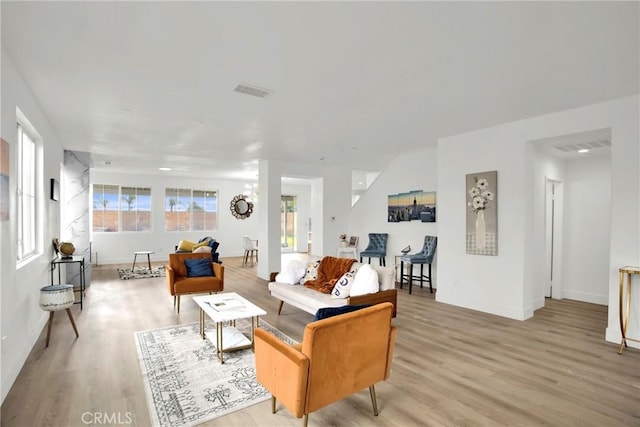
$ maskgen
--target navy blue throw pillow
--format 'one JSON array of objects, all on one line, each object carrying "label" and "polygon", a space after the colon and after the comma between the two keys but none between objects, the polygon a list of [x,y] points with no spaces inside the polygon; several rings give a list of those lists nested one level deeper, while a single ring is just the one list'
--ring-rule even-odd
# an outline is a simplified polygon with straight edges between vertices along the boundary
[{"label": "navy blue throw pillow", "polygon": [[197,259],[185,259],[184,261],[187,272],[187,277],[193,277],[214,276],[210,258],[199,258]]},{"label": "navy blue throw pillow", "polygon": [[314,321],[320,320],[334,316],[355,311],[359,310],[363,308],[369,307],[371,305],[345,305],[347,306],[333,307],[329,307],[321,308],[315,313]]}]

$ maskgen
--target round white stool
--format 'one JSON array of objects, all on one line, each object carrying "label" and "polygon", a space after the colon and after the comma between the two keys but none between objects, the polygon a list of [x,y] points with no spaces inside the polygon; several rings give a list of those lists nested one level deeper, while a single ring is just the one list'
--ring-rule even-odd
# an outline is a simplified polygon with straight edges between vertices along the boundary
[{"label": "round white stool", "polygon": [[50,312],[47,329],[46,346],[48,348],[53,321],[54,313],[65,309],[70,320],[76,335],[76,337],[80,337],[70,309],[75,301],[73,286],[68,284],[59,284],[42,287],[40,290],[40,299],[39,304],[42,309]]}]

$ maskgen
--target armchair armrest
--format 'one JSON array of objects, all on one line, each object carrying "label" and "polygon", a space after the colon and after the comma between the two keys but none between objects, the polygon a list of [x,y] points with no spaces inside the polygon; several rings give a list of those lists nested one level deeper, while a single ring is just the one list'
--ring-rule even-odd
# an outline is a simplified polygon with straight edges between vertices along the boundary
[{"label": "armchair armrest", "polygon": [[166,278],[166,282],[171,296],[175,294],[173,287],[173,283],[175,282],[175,272],[172,267],[168,264],[166,265],[165,266]]},{"label": "armchair armrest", "polygon": [[258,381],[293,414],[299,418],[304,414],[304,410],[309,364],[309,359],[295,347],[289,345],[263,329],[256,328],[254,340],[255,344],[256,376]]},{"label": "armchair armrest", "polygon": [[220,291],[224,290],[224,267],[222,264],[215,262],[212,261],[212,266],[214,274],[214,276],[220,279],[221,283],[221,287]]}]

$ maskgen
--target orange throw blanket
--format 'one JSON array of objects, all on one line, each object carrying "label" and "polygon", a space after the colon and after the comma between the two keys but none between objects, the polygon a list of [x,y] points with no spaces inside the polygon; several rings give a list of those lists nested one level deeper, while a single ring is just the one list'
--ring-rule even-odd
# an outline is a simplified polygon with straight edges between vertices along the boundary
[{"label": "orange throw blanket", "polygon": [[322,257],[322,259],[318,268],[317,280],[310,280],[305,282],[304,286],[327,294],[331,293],[338,279],[345,273],[349,271],[355,259],[343,258],[339,258],[328,256]]}]

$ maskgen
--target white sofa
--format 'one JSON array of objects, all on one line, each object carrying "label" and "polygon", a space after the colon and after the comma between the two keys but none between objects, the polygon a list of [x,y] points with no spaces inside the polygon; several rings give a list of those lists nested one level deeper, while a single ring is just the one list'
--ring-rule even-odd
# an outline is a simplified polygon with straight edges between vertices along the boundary
[{"label": "white sofa", "polygon": [[348,305],[355,305],[366,304],[371,305],[383,302],[391,302],[394,306],[394,318],[396,314],[397,292],[395,288],[395,269],[392,267],[370,266],[377,272],[379,288],[378,292],[344,298],[335,298],[330,294],[325,294],[315,290],[306,287],[301,284],[294,284],[279,282],[275,281],[277,273],[271,273],[271,282],[267,285],[272,296],[280,300],[278,311],[279,316],[285,303],[286,303],[314,315],[318,309],[325,307],[338,307]]}]

